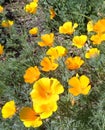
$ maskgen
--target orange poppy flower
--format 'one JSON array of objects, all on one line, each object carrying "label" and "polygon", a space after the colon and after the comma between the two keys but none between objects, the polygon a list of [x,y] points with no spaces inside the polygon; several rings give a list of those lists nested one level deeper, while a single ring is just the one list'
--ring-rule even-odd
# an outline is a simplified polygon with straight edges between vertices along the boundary
[{"label": "orange poppy flower", "polygon": [[[41,105],[46,104],[52,103],[57,101],[58,99],[59,101],[59,94],[63,93],[64,91],[64,89],[60,82],[56,79],[54,78],[49,78],[43,77],[45,78],[42,78],[35,82],[33,86],[33,89],[30,94],[31,96],[31,100],[32,98],[33,103]],[[43,105],[41,109],[41,112],[44,107]]]},{"label": "orange poppy flower", "polygon": [[65,63],[68,69],[72,70],[79,69],[84,62],[81,58],[82,57],[76,56],[74,57],[70,57],[66,59]]},{"label": "orange poppy flower", "polygon": [[93,43],[94,44],[101,44],[104,40],[105,42],[105,34],[97,33],[99,34],[92,35],[90,39]]},{"label": "orange poppy flower", "polygon": [[6,27],[7,28],[11,27],[14,23],[14,21],[8,20],[3,20],[1,24],[2,27]]},{"label": "orange poppy flower", "polygon": [[97,33],[105,33],[105,18],[99,20],[94,24],[93,28],[93,32],[94,31]]},{"label": "orange poppy flower", "polygon": [[37,6],[38,6],[37,2],[31,2],[25,6],[24,9],[25,11],[31,14],[35,14],[37,10]]},{"label": "orange poppy flower", "polygon": [[73,34],[73,32],[76,30],[74,29],[78,27],[78,24],[76,23],[75,22],[73,26],[71,21],[69,22],[65,22],[62,27],[61,25],[59,28],[59,33],[66,34],[70,34],[68,35]]},{"label": "orange poppy flower", "polygon": [[54,34],[52,33],[48,34],[46,34],[41,36],[41,40],[43,41],[39,42],[38,41],[38,45],[42,47],[45,46],[52,46],[54,41]]},{"label": "orange poppy flower", "polygon": [[0,13],[2,13],[4,9],[0,4]]},{"label": "orange poppy flower", "polygon": [[4,49],[3,48],[5,47],[0,44],[0,54],[1,56],[4,52]]},{"label": "orange poppy flower", "polygon": [[75,76],[70,79],[69,80],[68,82],[71,87],[69,88],[69,92],[75,96],[78,96],[80,94],[87,95],[89,92],[91,88],[91,85],[89,85],[90,81],[88,77],[84,75],[83,75],[79,77],[77,77]]},{"label": "orange poppy flower", "polygon": [[29,34],[34,35],[36,35],[38,33],[38,29],[39,28],[35,27],[29,30]]},{"label": "orange poppy flower", "polygon": [[54,18],[56,14],[53,8],[50,8],[49,12],[50,10],[50,19],[53,19]]},{"label": "orange poppy flower", "polygon": [[56,64],[55,61],[53,59],[46,57],[44,57],[41,62],[40,65],[42,66],[42,70],[48,72],[48,71],[52,71],[55,70],[58,66],[57,62]]},{"label": "orange poppy flower", "polygon": [[72,41],[73,41],[73,45],[77,47],[78,48],[82,48],[85,44],[87,40],[87,36],[86,35],[83,35],[79,36],[75,36]]},{"label": "orange poppy flower", "polygon": [[58,59],[60,57],[65,56],[67,52],[66,48],[65,48],[62,46],[55,46],[57,47],[52,47],[49,49],[47,49],[49,50],[45,53],[50,56],[54,59]]},{"label": "orange poppy flower", "polygon": [[20,116],[20,120],[24,122],[22,123],[26,126],[24,127],[35,127],[33,128],[38,127],[42,125],[42,121],[39,115],[37,114],[39,113],[37,113],[32,109],[28,107],[23,107],[20,112],[19,114]]},{"label": "orange poppy flower", "polygon": [[57,110],[57,102],[50,102],[46,104],[39,104],[33,103],[33,107],[36,112],[40,114],[40,118],[43,119],[45,119],[51,116],[53,113],[54,112]]},{"label": "orange poppy flower", "polygon": [[40,72],[38,68],[36,67],[38,66],[33,66],[35,67],[29,67],[26,71],[24,75],[24,79],[26,83],[32,83],[36,81],[40,76]]}]

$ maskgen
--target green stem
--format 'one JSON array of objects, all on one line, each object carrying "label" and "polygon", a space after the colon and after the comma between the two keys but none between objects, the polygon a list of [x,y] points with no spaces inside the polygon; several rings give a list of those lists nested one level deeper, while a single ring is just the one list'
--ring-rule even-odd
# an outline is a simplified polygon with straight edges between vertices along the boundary
[{"label": "green stem", "polygon": [[47,0],[46,1],[47,3],[52,6],[51,2],[50,2]]},{"label": "green stem", "polygon": [[70,13],[82,16],[90,20],[91,20],[91,18],[83,14],[82,14],[75,12],[70,12]]}]

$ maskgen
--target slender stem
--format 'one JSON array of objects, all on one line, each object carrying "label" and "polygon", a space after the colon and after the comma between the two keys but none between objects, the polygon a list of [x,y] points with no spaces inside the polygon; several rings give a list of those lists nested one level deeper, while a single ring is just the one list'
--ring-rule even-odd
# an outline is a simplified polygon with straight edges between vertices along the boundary
[{"label": "slender stem", "polygon": [[91,18],[83,14],[82,14],[75,12],[70,12],[73,14],[79,15],[85,17],[90,20],[91,20]]},{"label": "slender stem", "polygon": [[52,6],[51,2],[50,2],[47,0],[46,1],[47,3]]}]

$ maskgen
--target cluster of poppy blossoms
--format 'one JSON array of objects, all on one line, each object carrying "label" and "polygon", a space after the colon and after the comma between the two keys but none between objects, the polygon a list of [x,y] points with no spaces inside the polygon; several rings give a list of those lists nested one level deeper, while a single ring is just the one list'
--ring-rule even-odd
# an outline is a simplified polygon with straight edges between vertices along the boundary
[{"label": "cluster of poppy blossoms", "polygon": [[53,78],[49,78],[43,77],[38,80],[33,84],[33,88],[31,92],[30,93],[31,98],[33,106],[33,108],[27,107],[23,107],[20,112],[20,120],[23,121],[24,125],[27,127],[37,127],[41,125],[42,125],[42,120],[47,118],[51,116],[53,113],[54,112],[57,110],[58,106],[57,107],[57,102],[59,99],[59,94],[63,93],[64,89],[60,82],[57,79]]},{"label": "cluster of poppy blossoms", "polygon": [[[23,121],[24,125],[27,127],[40,127],[38,126],[42,125],[42,120],[47,118],[51,116],[57,109],[58,108],[57,103],[57,102],[59,99],[59,94],[63,93],[64,92],[64,88],[58,80],[54,78],[49,78],[43,77],[38,80],[33,84],[33,88],[31,92],[30,93],[31,98],[33,106],[32,108],[28,107],[25,107],[21,108],[20,113],[19,111],[20,120]],[[2,117],[6,119],[7,118],[11,118],[16,113],[16,109],[15,102],[13,101],[8,101],[2,108]]]},{"label": "cluster of poppy blossoms", "polygon": [[1,24],[2,27],[6,27],[7,28],[11,27],[14,23],[14,21],[8,20],[3,20]]},{"label": "cluster of poppy blossoms", "polygon": [[[68,56],[67,54],[69,53],[67,48],[60,45],[55,46],[54,43],[55,38],[55,34],[52,32],[53,33],[45,34],[41,35],[40,40],[36,43],[41,47],[48,47],[46,54],[43,58],[39,60],[40,64],[40,66],[33,65],[26,69],[26,70],[23,77],[25,82],[26,83],[33,84],[33,87],[30,93],[30,97],[32,102],[32,107],[24,107],[19,110],[19,115],[20,119],[26,127],[38,127],[42,124],[43,120],[49,117],[56,111],[58,107],[57,103],[59,99],[59,95],[63,93],[64,91],[64,87],[57,78],[51,77],[52,78],[46,77],[41,77],[41,73],[45,73],[50,72],[55,70],[60,66],[59,61],[61,60],[63,61],[65,66],[64,66],[69,72],[73,70],[78,70],[81,66],[85,64],[85,60],[80,56],[79,55],[73,56]],[[69,86],[68,91],[72,96],[77,96],[81,94],[85,95],[89,94],[90,90],[91,90],[90,79],[85,75],[84,74],[80,76],[77,73],[76,76],[70,77],[67,82]],[[94,33],[89,40],[94,44],[101,44],[105,39],[105,19],[102,19],[97,22],[94,24],[91,20],[87,25],[87,32],[89,33],[90,31]],[[92,48],[88,46],[88,50],[85,45],[88,44],[88,37],[87,35],[81,34],[82,35],[77,35],[72,38],[72,45],[79,49],[83,48],[84,46],[86,53],[85,51],[84,57],[88,59],[93,58],[99,55],[101,51],[97,49],[99,48]],[[6,119],[7,118],[11,118],[16,112],[16,107],[15,102],[12,100],[8,102],[2,107],[1,113],[2,111],[2,117]],[[59,27],[59,34],[70,35],[71,35],[75,32],[78,25],[77,23],[73,23],[70,21],[68,21]],[[27,13],[34,14],[36,13],[38,6],[38,0],[34,0],[28,4],[24,7],[24,9]],[[11,27],[14,23],[13,21],[7,20],[3,20],[1,24],[2,27]],[[32,35],[37,35],[38,31],[38,27],[34,27],[29,30],[29,34]],[[52,7],[50,10],[50,19],[54,19],[55,15],[57,15],[53,9]],[[1,56],[4,52],[3,47],[0,43],[0,54]],[[3,9],[0,5],[0,14],[3,10]]]},{"label": "cluster of poppy blossoms", "polygon": [[[7,19],[6,20],[2,20],[0,24],[2,27],[6,28],[10,28],[12,25],[13,27],[14,21]],[[0,54],[1,56],[4,52],[4,45],[3,47],[2,43],[0,43]],[[0,13],[2,13],[3,15],[4,10],[3,6],[0,5]]]},{"label": "cluster of poppy blossoms", "polygon": [[[41,36],[41,42],[40,40],[37,44],[41,47],[45,47],[48,46],[49,48],[46,52],[46,56],[40,61],[40,65],[39,68],[36,66],[32,67],[32,66],[28,68],[25,72],[24,77],[25,82],[28,83],[34,83],[33,88],[30,94],[31,96],[32,101],[33,105],[33,109],[40,117],[40,119],[45,119],[52,115],[52,113],[56,111],[58,106],[57,107],[57,102],[59,99],[59,94],[63,92],[64,90],[63,86],[62,86],[58,80],[54,78],[50,78],[46,77],[40,78],[40,74],[44,71],[47,72],[56,70],[59,66],[58,61],[59,60],[63,57],[65,57],[65,66],[67,67],[68,71],[70,70],[74,70],[78,69],[84,64],[85,64],[84,60],[79,56],[71,57],[73,56],[67,57],[68,52],[67,48],[66,48],[62,46],[54,46],[54,42],[55,38],[54,37],[54,33],[48,33],[50,34],[45,34]],[[91,88],[90,81],[90,79],[84,74],[80,76],[78,75],[72,77],[68,80],[68,84],[70,87],[68,88],[68,92],[74,96],[77,96],[81,94],[86,95],[88,94]],[[72,40],[72,45],[80,49],[80,48],[87,47],[84,45],[88,44],[87,37],[87,35],[81,35],[79,36],[74,36]],[[72,35],[75,30],[75,29],[78,25],[76,22],[73,27],[71,21],[63,24],[63,26],[60,26],[59,29],[59,33],[63,34],[67,34]],[[100,54],[99,53],[101,51],[96,48],[91,48],[87,50],[84,56],[86,58],[93,58]],[[89,32],[90,26],[88,22],[87,29],[88,33]],[[96,26],[96,23],[95,25],[91,26],[92,27]],[[91,29],[91,31],[94,31],[92,28]]]},{"label": "cluster of poppy blossoms", "polygon": [[[6,28],[10,28],[12,25],[13,27],[14,21],[7,19],[3,19],[0,24],[1,24],[2,27]],[[0,13],[3,13],[4,12],[4,8],[0,5]]]}]

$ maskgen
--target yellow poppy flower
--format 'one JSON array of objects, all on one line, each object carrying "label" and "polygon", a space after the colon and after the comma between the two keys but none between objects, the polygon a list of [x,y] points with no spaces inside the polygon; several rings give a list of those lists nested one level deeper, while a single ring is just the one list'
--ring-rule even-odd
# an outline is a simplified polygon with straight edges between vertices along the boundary
[{"label": "yellow poppy flower", "polygon": [[38,2],[40,0],[33,0],[33,2]]},{"label": "yellow poppy flower", "polygon": [[99,50],[96,48],[92,48],[90,49],[86,52],[85,57],[89,59],[89,58],[93,58],[99,55],[100,54],[100,50]]},{"label": "yellow poppy flower", "polygon": [[0,13],[2,13],[4,9],[3,8],[0,4]]},{"label": "yellow poppy flower", "polygon": [[48,72],[48,71],[52,71],[56,69],[57,69],[58,65],[53,59],[46,57],[44,57],[41,62],[40,65],[42,66],[42,70]]},{"label": "yellow poppy flower", "polygon": [[52,8],[48,11],[50,11],[50,19],[53,19],[54,18],[56,14],[53,8]]},{"label": "yellow poppy flower", "polygon": [[26,71],[24,75],[24,79],[26,83],[32,83],[36,81],[40,76],[40,72],[37,66],[33,66],[35,67],[29,67]]},{"label": "yellow poppy flower", "polygon": [[60,57],[65,56],[67,52],[66,48],[65,48],[62,46],[55,46],[57,47],[52,47],[49,49],[47,49],[49,50],[45,53],[50,56],[54,59],[58,59]]},{"label": "yellow poppy flower", "polygon": [[29,30],[29,34],[34,35],[36,35],[38,33],[38,29],[39,28],[35,27]]},{"label": "yellow poppy flower", "polygon": [[2,107],[1,114],[2,112],[2,117],[6,119],[6,118],[10,118],[16,113],[16,109],[15,102],[12,100],[8,102]]},{"label": "yellow poppy flower", "polygon": [[82,57],[76,56],[74,57],[70,57],[66,59],[65,63],[68,69],[72,70],[79,69],[80,68],[83,63],[84,65],[84,61],[80,58]]},{"label": "yellow poppy flower", "polygon": [[30,94],[31,96],[31,100],[32,98],[33,103],[38,104],[45,104],[55,102],[58,100],[59,100],[59,94],[63,93],[64,91],[64,89],[60,82],[56,79],[54,78],[44,78],[46,77],[42,78],[35,82],[33,86],[33,89]]},{"label": "yellow poppy flower", "polygon": [[82,48],[85,44],[87,40],[87,36],[86,35],[83,35],[79,36],[74,36],[73,40],[72,41],[74,46],[76,46],[78,48]]},{"label": "yellow poppy flower", "polygon": [[14,21],[8,20],[3,20],[1,24],[2,27],[7,27],[7,28],[11,27],[14,23]]},{"label": "yellow poppy flower", "polygon": [[88,77],[84,75],[83,75],[79,77],[75,77],[75,76],[70,79],[69,80],[68,82],[71,87],[69,88],[69,92],[75,96],[78,96],[80,94],[87,95],[89,92],[91,88],[91,85],[89,85],[90,81]]},{"label": "yellow poppy flower", "polygon": [[105,34],[99,34],[99,33],[95,35],[92,35],[90,39],[93,43],[94,44],[101,44],[104,40],[105,42]]},{"label": "yellow poppy flower", "polygon": [[24,9],[25,11],[31,14],[35,14],[37,10],[37,6],[38,6],[37,2],[31,2],[25,6]]},{"label": "yellow poppy flower", "polygon": [[19,114],[20,116],[20,120],[24,122],[22,123],[26,126],[24,127],[35,127],[33,128],[38,127],[42,125],[42,121],[39,115],[32,109],[28,107],[23,107],[20,112]]},{"label": "yellow poppy flower", "polygon": [[52,33],[48,34],[45,34],[41,36],[41,40],[43,41],[39,42],[38,41],[38,45],[42,47],[45,46],[52,46],[54,41],[54,34]]},{"label": "yellow poppy flower", "polygon": [[89,32],[93,31],[93,21],[89,21],[87,24],[87,31]]},{"label": "yellow poppy flower", "polygon": [[95,23],[93,27],[93,31],[95,31],[97,33],[105,33],[105,25],[104,27],[105,23],[105,18],[104,18],[100,20],[99,20]]},{"label": "yellow poppy flower", "polygon": [[65,22],[62,27],[61,25],[59,28],[59,33],[66,34],[73,34],[73,33],[75,30],[76,27],[77,29],[78,25],[77,23],[74,23],[74,25],[72,25],[72,22]]},{"label": "yellow poppy flower", "polygon": [[37,104],[33,103],[33,107],[36,112],[40,114],[41,119],[45,119],[51,116],[53,113],[54,112],[57,110],[57,102],[50,102],[46,104]]},{"label": "yellow poppy flower", "polygon": [[0,54],[1,56],[4,52],[4,45],[3,47],[0,43]]}]

